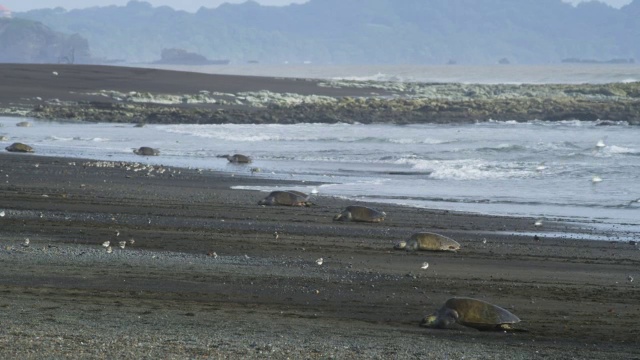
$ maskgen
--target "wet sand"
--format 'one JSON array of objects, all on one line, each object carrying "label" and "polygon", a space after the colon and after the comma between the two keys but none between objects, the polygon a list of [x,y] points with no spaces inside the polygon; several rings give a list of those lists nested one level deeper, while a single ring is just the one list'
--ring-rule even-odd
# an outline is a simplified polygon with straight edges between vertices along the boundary
[{"label": "wet sand", "polygon": [[[386,221],[376,224],[332,222],[332,217],[352,201],[316,196],[311,207],[264,207],[256,204],[266,193],[229,189],[235,185],[268,185],[285,188],[292,183],[204,171],[172,168],[134,171],[126,164],[2,153],[0,159],[0,270],[0,358],[312,358],[585,359],[639,359],[640,315],[640,249],[627,242],[593,241],[549,237],[553,233],[583,233],[587,239],[594,231],[548,221],[541,227],[534,226],[534,219],[489,216],[376,204],[388,214]],[[462,327],[446,330],[419,328],[420,319],[452,296],[469,296],[489,301],[510,310],[523,320],[516,326],[529,332],[482,332]],[[405,252],[393,250],[393,243],[417,231],[433,231],[452,237],[463,245],[458,253]],[[110,255],[101,244],[107,240],[114,246]],[[117,242],[136,240],[121,250]],[[518,232],[534,232],[538,238],[522,235]],[[425,260],[431,265],[426,271],[420,268]]]}]

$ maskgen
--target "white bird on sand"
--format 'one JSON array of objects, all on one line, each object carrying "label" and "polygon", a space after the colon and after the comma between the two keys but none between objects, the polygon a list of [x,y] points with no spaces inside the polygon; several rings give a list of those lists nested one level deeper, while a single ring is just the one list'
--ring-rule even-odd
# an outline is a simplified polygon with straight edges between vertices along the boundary
[{"label": "white bird on sand", "polygon": [[0,217],[4,217],[6,215],[5,212],[6,211],[0,211]]},{"label": "white bird on sand", "polygon": [[105,247],[109,247],[110,245],[110,241],[106,241],[102,243],[102,246]]},{"label": "white bird on sand", "polygon": [[429,265],[428,262],[423,262],[422,267],[421,265],[421,269],[425,270],[428,269]]},{"label": "white bird on sand", "polygon": [[539,219],[535,221],[534,225],[538,227],[542,226],[543,225],[543,221],[540,219]]},{"label": "white bird on sand", "polygon": [[106,249],[107,253],[111,254],[112,252],[112,247],[110,246],[109,245]]},{"label": "white bird on sand", "polygon": [[603,179],[599,176],[595,175],[597,176],[593,176],[591,181],[592,181],[593,184],[599,183],[603,181]]},{"label": "white bird on sand", "polygon": [[279,237],[279,235],[277,231],[275,231],[274,234],[274,238],[276,241]]},{"label": "white bird on sand", "polygon": [[487,239],[485,237],[482,241],[483,244],[486,244],[487,243]]},{"label": "white bird on sand", "polygon": [[318,265],[322,265],[323,263],[323,258],[319,258],[316,260],[316,264]]},{"label": "white bird on sand", "polygon": [[24,247],[28,247],[30,243],[30,242],[29,238],[25,238],[23,245]]},{"label": "white bird on sand", "polygon": [[119,246],[121,249],[125,249],[126,243],[126,241],[121,241],[119,242]]},{"label": "white bird on sand", "polygon": [[607,146],[605,145],[607,144],[605,144],[603,139],[599,139],[596,145],[597,150],[598,149],[601,149]]},{"label": "white bird on sand", "polygon": [[60,74],[58,72],[54,71],[51,73],[55,76],[58,76]]}]

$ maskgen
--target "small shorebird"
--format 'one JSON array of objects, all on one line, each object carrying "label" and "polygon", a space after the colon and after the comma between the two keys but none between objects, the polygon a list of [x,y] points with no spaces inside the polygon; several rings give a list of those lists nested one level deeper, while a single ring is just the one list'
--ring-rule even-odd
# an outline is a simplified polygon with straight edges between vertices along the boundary
[{"label": "small shorebird", "polygon": [[542,163],[541,163],[536,167],[536,171],[542,171],[547,169],[547,167],[544,162]]},{"label": "small shorebird", "polygon": [[6,211],[0,211],[0,217],[4,217],[6,215],[5,212]]},{"label": "small shorebird", "polygon": [[596,144],[596,149],[598,149],[598,150],[603,148],[606,147],[606,144],[605,144],[603,139],[600,139]]},{"label": "small shorebird", "polygon": [[425,270],[428,269],[429,265],[428,262],[423,262],[422,267],[421,265],[421,269]]},{"label": "small shorebird", "polygon": [[539,227],[543,225],[543,223],[542,219],[539,219],[535,221],[534,225],[537,227]]},{"label": "small shorebird", "polygon": [[30,243],[30,242],[29,238],[25,238],[23,245],[24,247],[28,247]]},{"label": "small shorebird", "polygon": [[278,240],[279,236],[278,232],[276,230],[273,235],[274,235],[274,239],[277,240]]},{"label": "small shorebird", "polygon": [[487,239],[485,237],[482,241],[483,244],[486,244],[487,243]]},{"label": "small shorebird", "polygon": [[633,282],[634,278],[629,274],[627,277],[627,279],[629,282]]},{"label": "small shorebird", "polygon": [[593,176],[591,181],[592,181],[593,184],[599,183],[603,181],[603,179],[599,176],[595,175],[597,176]]},{"label": "small shorebird", "polygon": [[102,243],[102,246],[105,247],[109,247],[110,245],[110,241],[106,241]]},{"label": "small shorebird", "polygon": [[111,254],[112,252],[112,247],[110,246],[109,245],[106,249],[107,253]]},{"label": "small shorebird", "polygon": [[323,263],[323,258],[319,258],[315,261],[317,265],[322,265]]}]

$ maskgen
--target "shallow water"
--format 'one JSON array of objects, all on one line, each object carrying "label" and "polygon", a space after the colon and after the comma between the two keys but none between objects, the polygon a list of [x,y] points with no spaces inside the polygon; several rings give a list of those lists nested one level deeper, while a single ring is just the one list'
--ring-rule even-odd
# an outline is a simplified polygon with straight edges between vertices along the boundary
[{"label": "shallow water", "polygon": [[[496,122],[466,125],[356,125],[344,124],[250,125],[150,125],[140,128],[118,124],[86,124],[37,121],[29,128],[16,127],[15,123],[25,119],[0,118],[0,134],[10,137],[2,146],[18,141],[32,145],[40,155],[92,158],[96,159],[134,161],[247,174],[259,168],[252,176],[322,182],[324,185],[303,187],[298,189],[327,195],[432,208],[492,214],[567,219],[584,223],[626,224],[632,228],[640,228],[640,142],[640,128],[623,124],[602,126],[597,122]],[[231,165],[216,155],[241,152],[251,156],[255,162],[248,166]],[[162,153],[157,157],[141,157],[133,154],[132,149],[142,146],[157,147]],[[592,182],[595,176],[601,177],[602,182]]]}]

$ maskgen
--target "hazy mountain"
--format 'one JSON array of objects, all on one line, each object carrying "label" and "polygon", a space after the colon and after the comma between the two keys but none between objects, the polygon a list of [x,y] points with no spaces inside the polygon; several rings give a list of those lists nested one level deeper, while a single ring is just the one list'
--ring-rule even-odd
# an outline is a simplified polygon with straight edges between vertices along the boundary
[{"label": "hazy mountain", "polygon": [[89,58],[89,48],[87,40],[78,35],[69,35],[56,32],[41,23],[23,19],[0,18],[0,62],[31,63],[87,62]]},{"label": "hazy mountain", "polygon": [[146,62],[158,60],[163,48],[177,48],[200,54],[211,59],[229,59],[237,63],[252,61],[271,63],[312,61],[318,63],[445,63],[450,60],[460,63],[497,63],[499,59],[506,58],[512,63],[557,63],[566,58],[598,60],[640,58],[640,0],[618,9],[598,2],[583,3],[576,7],[558,0],[513,1],[508,0],[312,0],[307,3],[282,7],[265,7],[251,1],[238,5],[226,4],[214,9],[201,9],[195,14],[133,1],[126,6],[95,7],[87,9],[67,11],[63,9],[37,10],[16,15],[43,22],[57,31],[80,34],[88,39],[95,56]]}]

